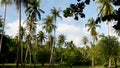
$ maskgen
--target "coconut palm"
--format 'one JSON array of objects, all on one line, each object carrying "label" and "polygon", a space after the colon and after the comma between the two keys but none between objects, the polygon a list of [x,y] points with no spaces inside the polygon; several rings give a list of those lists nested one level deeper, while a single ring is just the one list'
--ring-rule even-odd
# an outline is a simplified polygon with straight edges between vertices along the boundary
[{"label": "coconut palm", "polygon": [[82,39],[83,45],[84,43],[85,47],[88,41],[87,37],[83,37]]},{"label": "coconut palm", "polygon": [[60,52],[61,64],[62,62],[62,55],[63,51],[62,53],[62,48],[65,43],[66,38],[65,35],[61,34],[60,36],[59,34],[58,41],[58,47],[60,48]]},{"label": "coconut palm", "polygon": [[[100,15],[101,18],[105,17],[105,16],[113,14],[114,10],[114,9],[111,3],[111,0],[96,0],[96,3],[100,4],[98,7],[99,11],[100,11],[98,15]],[[108,36],[111,36],[111,25],[109,20],[107,20],[108,28]],[[111,59],[109,62],[109,67],[111,67]]]},{"label": "coconut palm", "polygon": [[63,43],[64,44],[66,39],[65,35],[61,34],[62,35],[59,35],[58,39],[58,43],[59,47],[63,47]]},{"label": "coconut palm", "polygon": [[[98,8],[99,12],[98,17],[99,15],[101,19],[102,18],[109,15],[113,14],[114,10],[114,9],[111,3],[111,0],[96,0],[96,4],[97,2],[99,4]],[[111,32],[110,28],[111,30],[111,25],[109,21],[110,20],[107,20],[108,28],[108,35],[112,35],[111,34],[110,30]]]},{"label": "coconut palm", "polygon": [[20,31],[21,35],[20,33],[21,37],[21,63],[23,63],[23,41],[26,34],[25,32],[26,30],[22,25]]},{"label": "coconut palm", "polygon": [[2,24],[2,32],[0,40],[0,53],[1,51],[2,41],[4,33],[5,24],[6,20],[6,17],[7,5],[12,4],[12,0],[1,0],[0,3],[2,5],[4,5],[4,20]]},{"label": "coconut palm", "polygon": [[[43,24],[43,29],[45,29],[49,36],[50,44],[52,43],[52,40],[50,39],[51,33],[54,29],[55,31],[56,26],[52,23],[55,23],[53,21],[53,17],[51,16],[47,16],[47,18],[42,20],[44,21]],[[49,45],[51,46],[51,50],[50,63],[50,67],[53,66],[53,50],[54,44],[51,44],[53,45]]]},{"label": "coconut palm", "polygon": [[[91,35],[93,40],[93,44],[95,44],[95,41],[99,40],[98,39],[97,37],[98,33],[96,31],[96,27],[101,27],[99,25],[95,24],[95,22],[93,18],[92,18],[88,20],[88,24],[84,25],[87,27],[88,27],[88,31],[89,31]],[[94,66],[94,58],[92,56],[92,66]]]},{"label": "coconut palm", "polygon": [[40,12],[44,13],[45,12],[41,9],[40,8],[40,3],[39,5],[40,1],[41,0],[32,0],[28,1],[25,13],[26,13],[27,19],[26,24],[27,22],[27,26],[29,30],[29,37],[30,35],[29,40],[28,47],[26,52],[25,61],[26,62],[27,55],[28,53],[27,54],[28,50],[30,54],[30,65],[31,63],[31,42],[33,38],[32,36],[34,36],[36,29],[36,22],[35,24],[36,21],[41,19],[41,15]]},{"label": "coconut palm", "polygon": [[47,38],[43,31],[39,31],[37,35],[38,42],[40,42],[40,47],[45,40],[46,38],[47,40]]},{"label": "coconut palm", "polygon": [[36,23],[34,23],[30,20],[27,20],[25,21],[27,25],[26,28],[28,29],[29,33],[28,34],[28,38],[27,36],[28,40],[27,42],[28,44],[27,49],[24,62],[25,64],[26,60],[27,56],[28,56],[28,51],[29,53],[29,58],[30,62],[29,60],[30,64],[31,64],[31,42],[35,33],[36,27]]},{"label": "coconut palm", "polygon": [[[32,19],[33,23],[34,22],[41,19],[41,15],[40,12],[44,13],[45,12],[41,9],[40,8],[40,3],[39,5],[40,1],[41,0],[32,0],[30,1],[29,2],[27,8],[26,6],[26,11],[25,11],[28,18]],[[38,17],[38,18],[37,19],[37,17]]]},{"label": "coconut palm", "polygon": [[[58,16],[61,20],[62,18],[60,15],[61,10],[59,9],[58,11],[54,6],[51,10],[51,13],[53,17],[55,23],[55,27],[56,25],[57,18]],[[54,31],[54,36],[56,40],[56,28]],[[54,41],[54,44],[53,49],[56,43]]]},{"label": "coconut palm", "polygon": [[68,49],[74,50],[75,48],[75,43],[74,45],[73,41],[69,41],[71,42],[66,42],[65,45],[67,48]]},{"label": "coconut palm", "polygon": [[48,32],[48,36],[53,30],[55,30],[56,27],[53,23],[53,17],[51,16],[47,16],[47,18],[43,19],[44,23],[43,21],[43,30],[44,28],[47,34]]},{"label": "coconut palm", "polygon": [[20,53],[19,55],[20,49],[19,51],[20,47],[20,41],[21,43],[20,38],[21,40],[20,36],[21,37],[20,33],[21,23],[21,0],[14,0],[15,3],[18,11],[19,22],[19,26],[18,39],[17,51],[17,55],[16,68],[18,68],[20,56],[19,58]]},{"label": "coconut palm", "polygon": [[96,27],[101,27],[99,25],[95,24],[95,20],[92,18],[88,20],[88,24],[84,25],[89,28],[88,29],[87,31],[89,31],[92,37],[94,43],[98,38],[97,37],[98,33],[96,31]]}]

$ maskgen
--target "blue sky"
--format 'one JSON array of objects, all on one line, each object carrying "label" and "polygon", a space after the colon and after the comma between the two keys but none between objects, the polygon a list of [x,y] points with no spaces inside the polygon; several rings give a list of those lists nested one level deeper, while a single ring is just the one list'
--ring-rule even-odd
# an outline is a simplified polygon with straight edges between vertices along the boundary
[{"label": "blue sky", "polygon": [[[57,21],[57,37],[60,34],[65,34],[67,38],[67,41],[69,41],[73,40],[76,45],[78,46],[82,46],[81,40],[83,36],[87,36],[91,41],[90,36],[89,31],[88,33],[85,27],[86,22],[87,24],[88,19],[93,18],[91,17],[96,18],[98,12],[97,11],[97,6],[99,5],[95,4],[92,0],[91,1],[90,5],[86,6],[86,7],[84,11],[85,15],[86,13],[86,18],[82,19],[81,18],[77,21],[73,19],[75,18],[71,17],[69,18],[65,18],[64,19],[63,15],[62,11],[60,15],[63,17],[63,19],[62,20],[58,18]],[[8,6],[7,9],[8,10],[7,13],[6,25],[5,27],[6,29],[5,28],[5,33],[9,35],[14,37],[17,34],[18,30],[18,18],[16,9],[15,5],[10,5],[12,6]],[[70,4],[73,3],[77,3],[77,0],[42,0],[40,5],[41,9],[43,9],[45,12],[45,14],[41,14],[42,18],[44,18],[48,15],[50,15],[50,9],[54,7],[58,8],[57,9],[61,8],[61,10],[64,10],[67,6],[68,8]],[[107,25],[104,23],[100,24],[101,26],[101,28],[99,28],[96,30],[100,32],[98,33],[105,33],[107,36]],[[22,6],[22,23],[25,19],[25,15],[24,10],[25,10]],[[38,27],[39,26],[37,30],[39,31],[40,30],[44,30],[40,28],[42,27],[41,25],[42,21],[37,22],[39,23]],[[3,15],[4,9],[4,8],[0,6],[0,15]]]}]

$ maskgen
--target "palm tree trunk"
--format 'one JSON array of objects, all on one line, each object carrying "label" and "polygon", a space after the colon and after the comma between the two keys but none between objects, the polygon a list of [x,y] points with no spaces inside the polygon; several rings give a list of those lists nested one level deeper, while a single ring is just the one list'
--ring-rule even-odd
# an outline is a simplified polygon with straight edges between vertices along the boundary
[{"label": "palm tree trunk", "polygon": [[23,42],[21,42],[21,66],[23,66]]},{"label": "palm tree trunk", "polygon": [[48,35],[49,35],[49,39],[50,43],[49,44],[51,53],[50,54],[50,59],[49,64],[49,68],[52,68],[52,61],[53,57],[52,52],[53,54],[52,49],[53,51],[52,45],[53,47],[52,43],[50,35],[51,36],[50,32]]},{"label": "palm tree trunk", "polygon": [[[2,42],[4,34],[4,29],[6,20],[6,16],[7,6],[7,2],[5,2],[4,11],[4,21],[2,25],[2,32],[0,42],[0,55],[1,53]],[[5,1],[6,1],[7,0],[5,0]]]},{"label": "palm tree trunk", "polygon": [[109,60],[109,66],[108,67],[110,68],[111,67],[112,57],[110,55]]},{"label": "palm tree trunk", "polygon": [[53,67],[53,53],[54,55],[53,50],[53,44],[51,50],[50,62],[50,67]]},{"label": "palm tree trunk", "polygon": [[20,50],[19,51],[20,47],[20,41],[21,43],[20,39],[20,35],[21,23],[21,0],[19,0],[19,7],[18,12],[19,16],[18,14],[19,18],[19,31],[18,40],[17,53],[17,57],[16,68],[18,68],[19,62],[20,56],[19,58],[20,52],[19,54]]},{"label": "palm tree trunk", "polygon": [[111,36],[111,25],[110,21],[107,21],[108,27],[108,36]]},{"label": "palm tree trunk", "polygon": [[24,65],[23,68],[25,68],[25,65],[27,58],[29,50],[29,46],[28,45],[26,52],[24,61]]},{"label": "palm tree trunk", "polygon": [[94,67],[94,58],[92,56],[92,67]]}]

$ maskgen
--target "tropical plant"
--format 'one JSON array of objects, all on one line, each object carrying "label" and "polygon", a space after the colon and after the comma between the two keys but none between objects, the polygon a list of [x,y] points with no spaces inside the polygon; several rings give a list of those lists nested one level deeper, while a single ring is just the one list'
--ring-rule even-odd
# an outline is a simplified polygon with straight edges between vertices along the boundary
[{"label": "tropical plant", "polygon": [[4,33],[5,24],[6,20],[6,18],[7,6],[8,4],[12,4],[12,0],[1,0],[0,3],[2,5],[4,5],[4,19],[2,25],[2,32],[0,40],[0,53],[1,51],[2,41]]},{"label": "tropical plant", "polygon": [[65,35],[61,34],[60,36],[59,34],[58,41],[58,46],[62,48],[64,44],[66,39]]},{"label": "tropical plant", "polygon": [[47,38],[44,32],[43,31],[39,31],[37,35],[38,42],[39,42],[41,43],[37,43],[41,46],[43,43],[43,41],[44,43],[46,38],[47,40]]},{"label": "tropical plant", "polygon": [[[52,23],[55,23],[53,21],[53,17],[51,16],[47,16],[47,18],[43,19],[44,23],[43,21],[43,29],[45,29],[48,34],[50,42],[50,45],[52,42],[51,38],[50,40],[51,33],[54,29],[55,31],[56,26]],[[50,66],[53,66],[52,60],[53,58],[53,51],[54,47],[53,49],[54,45],[54,44],[48,46],[51,46],[51,51],[50,62]]]},{"label": "tropical plant", "polygon": [[21,43],[20,45],[21,39],[20,41],[21,37],[20,39],[21,35],[20,34],[21,22],[21,0],[14,0],[15,3],[18,11],[19,23],[19,28],[18,35],[18,39],[17,52],[17,57],[16,64],[16,68],[18,68],[20,56],[19,58],[20,53],[19,55],[20,49],[19,51],[20,47]]},{"label": "tropical plant", "polygon": [[[109,18],[107,19],[106,18],[106,16],[113,14],[114,10],[114,9],[111,3],[111,0],[96,0],[96,4],[97,2],[99,4],[98,8],[99,12],[98,17],[99,15],[101,20],[102,18],[103,21],[107,20],[107,21],[108,27],[108,35],[111,35],[111,31],[110,33],[111,29],[110,31],[111,27],[110,29],[111,25],[110,23],[109,20],[110,22]],[[105,20],[103,20],[104,18]]]},{"label": "tropical plant", "polygon": [[[88,24],[87,24],[84,26],[88,27],[88,31],[89,31],[91,35],[93,40],[93,43],[94,45],[96,40],[97,42],[98,38],[97,37],[98,33],[96,31],[96,27],[101,27],[99,25],[95,24],[95,22],[93,18],[92,18],[88,20]],[[92,58],[93,62],[92,60],[92,66],[94,66],[94,65],[93,61],[94,63],[94,58]]]},{"label": "tropical plant", "polygon": [[101,27],[99,25],[95,24],[95,20],[92,18],[88,20],[88,24],[84,25],[89,28],[88,29],[87,31],[89,31],[92,37],[94,43],[98,38],[97,37],[98,33],[96,31],[96,27]]},{"label": "tropical plant", "polygon": [[82,43],[86,46],[86,45],[88,41],[87,37],[83,37],[82,39]]},{"label": "tropical plant", "polygon": [[[36,28],[36,23],[35,22],[39,19],[40,20],[41,19],[41,15],[40,12],[44,13],[45,12],[41,9],[40,8],[40,3],[39,5],[40,1],[41,0],[31,0],[33,1],[28,1],[25,13],[26,13],[27,18],[27,22],[29,29],[28,27],[29,31],[29,37],[30,35],[29,40],[28,47],[26,53],[26,55],[25,60],[27,57],[28,52],[27,54],[27,52],[29,47],[30,59],[30,65],[31,63],[31,42],[33,38],[32,36],[35,34]],[[26,60],[25,61],[26,63]]]},{"label": "tropical plant", "polygon": [[62,63],[62,62],[63,58],[62,60],[63,49],[61,49],[65,46],[63,46],[65,43],[66,38],[65,35],[61,34],[60,36],[59,34],[58,41],[58,47],[60,59],[61,63]]},{"label": "tropical plant", "polygon": [[[57,10],[54,6],[51,10],[51,13],[55,23],[55,27],[56,26],[56,22],[57,18],[58,17],[62,19],[62,18],[59,13],[61,12],[61,10]],[[52,46],[53,51],[54,51],[54,47],[56,44],[55,39],[56,41],[56,28],[54,31],[54,38],[55,36],[54,42],[54,46]]]},{"label": "tropical plant", "polygon": [[[105,57],[103,58],[107,59],[105,60],[109,62],[108,67],[110,67],[109,64],[110,66],[112,62],[112,58],[120,56],[119,55],[119,43],[117,38],[113,36],[109,37],[105,36],[102,38],[101,39],[98,43],[97,46],[100,46],[98,47],[101,55]],[[115,64],[115,66],[116,66],[116,65]]]}]

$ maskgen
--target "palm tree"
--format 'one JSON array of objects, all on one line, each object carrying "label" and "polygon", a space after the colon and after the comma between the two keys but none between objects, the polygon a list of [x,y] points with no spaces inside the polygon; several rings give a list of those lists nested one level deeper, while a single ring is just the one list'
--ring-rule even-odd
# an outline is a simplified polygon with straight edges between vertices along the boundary
[{"label": "palm tree", "polygon": [[[39,5],[40,1],[41,0],[30,0],[32,1],[28,1],[28,5],[27,5],[25,13],[26,13],[27,17],[27,23],[29,27],[29,34],[30,38],[29,36],[29,42],[28,46],[29,46],[30,60],[30,65],[31,63],[31,49],[30,51],[31,47],[30,49],[31,45],[31,42],[33,34],[34,33],[36,32],[34,32],[36,29],[36,22],[35,24],[36,21],[41,19],[41,15],[40,12],[44,13],[45,12],[41,9],[40,8],[40,3]],[[27,52],[25,53],[27,54]],[[38,17],[38,18],[37,19],[37,17]],[[28,55],[26,55],[26,56],[27,56]],[[26,57],[25,56],[25,58],[26,58]]]},{"label": "palm tree", "polygon": [[[51,41],[53,40],[50,39],[51,33],[54,29],[55,30],[56,27],[53,23],[53,17],[49,16],[48,15],[46,19],[43,19],[44,23],[43,21],[43,29],[45,29],[49,36],[50,44],[53,43]],[[51,50],[50,63],[50,67],[53,66],[53,51],[54,43],[53,45],[49,45],[51,46]],[[52,64],[51,65],[51,63],[52,63]]]},{"label": "palm tree", "polygon": [[37,35],[37,38],[40,43],[40,47],[45,40],[46,38],[46,36],[43,31],[39,31]]},{"label": "palm tree", "polygon": [[66,38],[65,35],[61,34],[60,36],[59,34],[58,41],[58,47],[60,48],[60,52],[61,62],[62,64],[62,55],[61,57],[62,52],[62,48],[65,43]]},{"label": "palm tree", "polygon": [[[55,24],[56,27],[56,23],[57,17],[58,17],[62,19],[62,17],[60,15],[61,10],[59,9],[58,11],[54,6],[51,10],[51,13],[53,17]],[[54,31],[54,36],[56,40],[56,28]],[[52,47],[54,51],[54,47],[56,44],[54,40],[54,46]]]},{"label": "palm tree", "polygon": [[[101,27],[99,25],[95,24],[95,22],[93,18],[92,18],[88,20],[88,24],[84,25],[87,27],[88,27],[88,31],[89,31],[91,35],[93,40],[93,44],[95,44],[95,40],[96,42],[98,38],[97,37],[98,33],[96,31],[96,27]],[[92,56],[92,66],[94,66],[94,58]]]},{"label": "palm tree", "polygon": [[61,34],[62,35],[59,35],[58,39],[58,43],[59,47],[63,47],[63,43],[64,44],[66,39],[65,35]]},{"label": "palm tree", "polygon": [[[111,3],[110,4],[111,0],[98,0],[95,2],[100,4],[98,7],[98,8],[100,11],[98,15],[100,15],[101,18],[105,17],[105,16],[113,14],[114,10],[114,9]],[[108,36],[111,36],[111,25],[109,21],[110,20],[107,20],[108,28]],[[111,67],[111,58],[108,59],[110,59],[109,62],[109,67]]]},{"label": "palm tree", "polygon": [[[59,9],[58,11],[54,6],[51,10],[51,13],[53,17],[55,24],[56,27],[56,22],[58,16],[61,20],[62,18],[60,15],[61,10]],[[56,33],[56,29],[54,32],[54,37]],[[54,42],[54,44],[55,44],[55,43]]]},{"label": "palm tree", "polygon": [[83,48],[83,52],[82,52],[84,57],[86,58],[87,56],[87,49],[88,45],[87,47],[88,40],[87,37],[83,37],[81,41],[82,41],[82,42],[85,46],[85,48]]},{"label": "palm tree", "polygon": [[23,63],[23,44],[24,36],[27,34],[25,32],[26,30],[22,25],[20,31],[21,35],[20,33],[21,37],[21,63]]},{"label": "palm tree", "polygon": [[0,4],[3,5],[4,5],[4,20],[2,24],[2,32],[0,40],[0,53],[1,51],[2,41],[4,33],[4,29],[6,20],[6,16],[7,6],[8,4],[12,4],[12,0],[1,0]]},{"label": "palm tree", "polygon": [[18,39],[17,52],[17,57],[16,68],[18,68],[20,56],[19,58],[20,53],[19,55],[20,49],[19,51],[20,47],[21,43],[20,45],[21,39],[20,41],[21,37],[20,39],[21,35],[20,34],[21,22],[21,0],[14,0],[15,3],[18,11],[19,22],[19,26]]},{"label": "palm tree", "polygon": [[71,42],[66,42],[65,45],[68,49],[74,50],[75,48],[75,43],[74,45],[73,41],[69,41]]},{"label": "palm tree", "polygon": [[[114,10],[114,9],[111,3],[111,0],[96,0],[96,3],[100,4],[98,7],[99,12],[100,11],[98,15],[98,17],[99,15],[101,19],[102,18],[108,15],[109,15],[113,14]],[[110,20],[107,20],[108,28],[108,35],[112,35],[111,34],[110,30],[111,32],[110,28],[111,30],[111,25],[109,21]]]},{"label": "palm tree", "polygon": [[88,41],[87,37],[83,37],[82,39],[83,45],[84,43],[85,47]]},{"label": "palm tree", "polygon": [[88,29],[87,31],[89,31],[92,37],[93,41],[93,44],[98,38],[97,37],[98,33],[96,31],[96,27],[101,27],[99,25],[95,24],[95,20],[92,18],[88,20],[88,24],[84,25],[89,28]]}]

